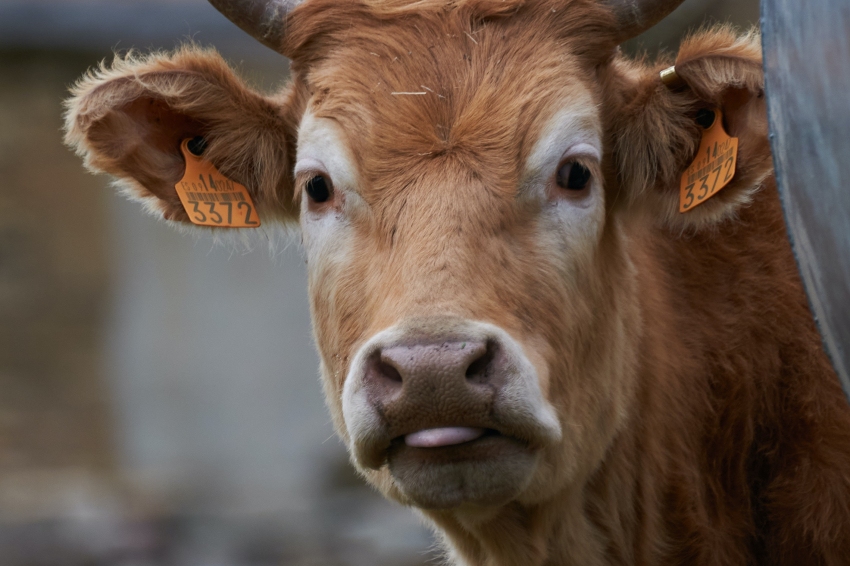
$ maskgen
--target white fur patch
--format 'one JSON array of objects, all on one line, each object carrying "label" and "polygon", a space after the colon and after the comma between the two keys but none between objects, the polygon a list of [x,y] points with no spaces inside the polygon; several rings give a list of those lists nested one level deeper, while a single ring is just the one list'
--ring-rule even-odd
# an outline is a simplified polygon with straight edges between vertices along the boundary
[{"label": "white fur patch", "polygon": [[358,173],[350,154],[348,142],[345,135],[335,121],[330,119],[317,117],[308,111],[303,117],[299,126],[297,154],[294,172],[295,176],[307,170],[313,170],[317,167],[329,175],[335,187],[350,191],[356,188],[358,181]]},{"label": "white fur patch", "polygon": [[538,237],[542,248],[551,250],[555,262],[560,265],[562,274],[568,281],[574,279],[576,271],[592,260],[604,226],[604,193],[599,165],[602,157],[601,123],[598,111],[588,92],[581,91],[564,103],[568,108],[555,112],[528,156],[522,178],[519,197],[524,200],[547,199],[550,184],[554,183],[559,165],[573,158],[589,163],[592,173],[589,193],[585,198],[573,199],[568,197],[550,199],[541,209]]},{"label": "white fur patch", "polygon": [[333,190],[340,198],[342,210],[320,212],[310,212],[306,198],[301,198],[301,224],[303,241],[309,262],[314,267],[310,271],[311,275],[321,273],[331,263],[338,264],[346,261],[351,240],[349,226],[346,218],[354,209],[366,207],[357,193],[359,174],[350,153],[347,138],[334,120],[314,116],[311,112],[307,112],[302,119],[299,129],[297,154],[294,175],[312,172],[323,173],[331,180]]},{"label": "white fur patch", "polygon": [[560,162],[571,155],[589,157],[599,162],[602,156],[601,125],[597,109],[588,97],[587,104],[576,104],[570,100],[569,108],[558,112],[551,118],[529,155],[522,177],[522,187],[529,190],[533,185],[543,183],[555,172]]}]

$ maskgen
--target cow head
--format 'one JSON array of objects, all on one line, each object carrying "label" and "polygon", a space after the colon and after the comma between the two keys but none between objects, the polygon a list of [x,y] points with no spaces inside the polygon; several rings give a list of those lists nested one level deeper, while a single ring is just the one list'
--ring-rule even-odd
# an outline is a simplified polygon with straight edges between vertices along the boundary
[{"label": "cow head", "polygon": [[[534,504],[579,487],[597,467],[634,409],[643,320],[632,255],[642,232],[664,230],[671,237],[715,226],[747,201],[771,167],[765,132],[758,37],[737,38],[727,29],[696,36],[681,47],[677,62],[679,86],[664,86],[657,74],[666,64],[633,63],[619,54],[616,46],[672,10],[670,3],[625,2],[622,7],[586,0],[403,2],[309,0],[288,13],[287,3],[227,2],[214,2],[235,21],[292,59],[292,81],[279,95],[261,96],[239,81],[216,54],[190,47],[169,55],[129,56],[90,74],[75,87],[67,117],[67,139],[94,169],[112,174],[154,213],[184,226],[188,219],[172,187],[182,174],[181,139],[204,136],[205,158],[250,190],[264,221],[299,222],[308,264],[311,305],[325,391],[336,427],[363,475],[389,497],[424,508],[491,513],[511,502]],[[701,135],[696,112],[705,107],[723,108],[727,131],[740,138],[739,169],[733,182],[714,198],[685,215],[677,213],[678,177],[692,159]]]}]

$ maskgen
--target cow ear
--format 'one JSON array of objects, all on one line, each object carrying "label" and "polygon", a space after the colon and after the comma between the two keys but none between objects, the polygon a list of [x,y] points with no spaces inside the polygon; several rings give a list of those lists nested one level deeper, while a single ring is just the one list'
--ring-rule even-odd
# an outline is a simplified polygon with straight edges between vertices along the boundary
[{"label": "cow ear", "polygon": [[262,220],[293,218],[291,162],[295,126],[287,122],[284,104],[260,95],[246,87],[217,53],[187,46],[172,54],[120,57],[83,77],[72,89],[72,96],[66,103],[66,143],[82,156],[89,169],[113,175],[128,195],[143,202],[148,210],[170,221],[190,223],[174,185],[181,180],[186,166],[181,149],[182,140],[201,137],[207,142],[202,156],[225,176],[245,186],[256,205]]},{"label": "cow ear", "polygon": [[[701,229],[734,215],[739,208],[747,204],[773,169],[769,145],[761,59],[760,37],[756,31],[739,38],[729,27],[697,33],[683,42],[677,57],[672,81],[662,82],[660,73],[666,64],[651,68],[623,62],[618,62],[619,100],[613,113],[610,144],[613,149],[620,189],[619,193],[611,196],[617,206],[648,213],[659,223],[677,231]],[[709,199],[683,213],[679,211],[680,179],[695,159],[704,132],[697,119],[707,110],[719,109],[723,117],[723,127],[730,136],[738,138],[737,168],[731,182]]]}]

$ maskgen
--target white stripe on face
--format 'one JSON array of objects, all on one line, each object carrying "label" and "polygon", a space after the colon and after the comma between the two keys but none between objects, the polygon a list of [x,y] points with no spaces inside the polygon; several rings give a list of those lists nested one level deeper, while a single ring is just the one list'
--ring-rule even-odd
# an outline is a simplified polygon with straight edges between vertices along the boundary
[{"label": "white stripe on face", "polygon": [[297,157],[294,172],[296,178],[314,173],[327,176],[338,201],[338,207],[320,212],[310,210],[306,196],[301,197],[301,222],[303,241],[312,268],[310,272],[311,277],[324,269],[326,260],[332,260],[336,264],[346,259],[350,241],[350,230],[347,218],[356,210],[365,208],[365,204],[357,193],[359,174],[350,153],[347,138],[334,120],[314,116],[311,112],[306,112],[299,127]]},{"label": "white stripe on face", "polygon": [[556,170],[559,164],[567,158],[575,155],[590,158],[597,162],[601,160],[602,153],[600,117],[589,93],[582,90],[562,102],[567,106],[552,116],[530,153],[521,176],[521,188],[526,191],[532,190],[535,185],[542,185]]},{"label": "white stripe on face", "polygon": [[296,176],[303,172],[318,169],[329,175],[335,186],[348,191],[356,190],[358,182],[358,174],[349,150],[348,140],[337,123],[330,119],[317,117],[308,111],[303,117],[299,126],[297,156],[294,172]]}]

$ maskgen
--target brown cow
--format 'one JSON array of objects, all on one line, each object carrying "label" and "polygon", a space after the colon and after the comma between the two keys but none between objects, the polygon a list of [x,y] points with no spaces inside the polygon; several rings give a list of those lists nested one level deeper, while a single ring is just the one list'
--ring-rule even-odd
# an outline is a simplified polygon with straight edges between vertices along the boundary
[{"label": "brown cow", "polygon": [[[678,79],[665,86],[658,73],[672,62],[630,61],[616,47],[673,9],[669,1],[511,0],[310,0],[305,3],[214,1],[232,19],[292,59],[292,81],[270,98],[248,89],[215,53],[188,46],[172,54],[121,57],[80,80],[68,104],[67,139],[93,170],[108,172],[157,215],[178,224],[190,220],[174,189],[184,170],[180,141],[201,136],[207,144],[202,156],[230,178],[247,186],[263,220],[299,221],[308,260],[311,304],[325,390],[338,432],[363,476],[388,497],[418,508],[440,533],[451,561],[469,565],[734,564],[850,564],[850,411],[820,343],[787,241],[768,148],[758,33],[738,37],[726,27],[699,33],[684,42],[675,61]],[[740,141],[733,181],[711,199],[684,213],[678,212],[679,178],[693,160],[702,133],[697,117],[720,108],[725,128]]]}]

